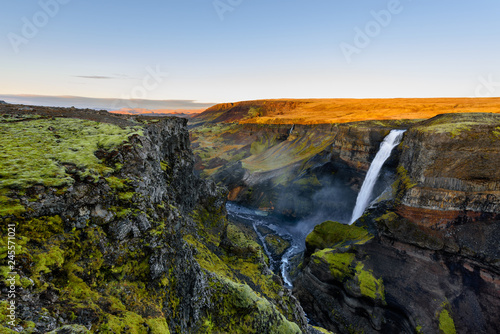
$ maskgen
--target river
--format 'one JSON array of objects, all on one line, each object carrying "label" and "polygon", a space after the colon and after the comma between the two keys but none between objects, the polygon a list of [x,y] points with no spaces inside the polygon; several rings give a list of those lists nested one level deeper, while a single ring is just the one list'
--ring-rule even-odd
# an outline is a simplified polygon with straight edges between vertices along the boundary
[{"label": "river", "polygon": [[[268,213],[263,211],[247,208],[228,201],[226,205],[229,220],[240,222],[252,227],[256,233],[264,250],[270,261],[270,267],[273,272],[280,273],[285,285],[290,289],[293,285],[289,276],[290,264],[290,258],[305,250],[305,238],[313,229],[318,224],[326,220],[321,217],[312,218],[300,220],[288,220]],[[290,246],[285,252],[278,261],[274,260],[272,255],[264,239],[265,237],[259,228],[260,226],[268,228],[273,231],[273,234],[277,235],[286,240],[290,243]]]}]

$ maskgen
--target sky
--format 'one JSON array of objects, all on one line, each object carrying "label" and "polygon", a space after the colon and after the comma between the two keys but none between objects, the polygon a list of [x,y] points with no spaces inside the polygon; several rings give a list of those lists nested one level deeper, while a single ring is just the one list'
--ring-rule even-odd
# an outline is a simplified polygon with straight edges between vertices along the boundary
[{"label": "sky", "polygon": [[186,108],[213,103],[272,98],[343,98],[500,96],[500,1],[494,0],[262,0],[3,0],[0,16],[0,95],[5,96],[24,94],[33,95],[99,98],[111,101],[132,99],[174,101],[187,101]]}]

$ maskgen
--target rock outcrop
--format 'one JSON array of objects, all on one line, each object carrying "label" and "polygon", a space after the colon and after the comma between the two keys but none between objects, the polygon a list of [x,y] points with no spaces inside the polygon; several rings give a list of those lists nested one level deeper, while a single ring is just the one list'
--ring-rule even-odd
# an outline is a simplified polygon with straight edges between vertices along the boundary
[{"label": "rock outcrop", "polygon": [[[19,112],[16,105],[2,110],[0,121],[1,166],[0,171],[0,219],[2,235],[0,247],[0,258],[15,261],[15,267],[0,267],[2,297],[1,304],[2,333],[24,332],[29,333],[83,333],[89,331],[107,333],[297,333],[308,331],[304,315],[297,301],[269,269],[261,248],[225,219],[225,192],[211,181],[200,180],[193,172],[194,161],[185,120],[174,118],[161,119],[116,117],[107,113],[72,109],[32,107],[30,112]],[[15,278],[15,299],[7,298],[7,278]],[[15,319],[9,322],[7,304],[15,300]],[[14,229],[16,234],[9,244],[6,235]],[[15,252],[8,253],[14,243]]]},{"label": "rock outcrop", "polygon": [[[373,158],[377,152],[381,141],[394,128],[405,128],[412,122],[373,121],[348,124],[298,125],[211,124],[193,127],[190,132],[197,161],[196,168],[205,176],[210,176],[215,182],[225,185],[229,190],[228,199],[241,204],[296,218],[305,217],[314,212],[322,212],[326,215],[345,215],[345,220],[350,219],[348,209],[354,207],[357,192]],[[390,160],[384,170],[383,175],[395,168],[396,160]],[[391,176],[383,178],[382,183],[390,184]]]},{"label": "rock outcrop", "polygon": [[307,248],[301,273],[294,283],[294,290],[308,316],[328,329],[342,333],[362,332],[369,333],[498,333],[500,305],[500,219],[498,207],[500,195],[498,166],[500,161],[500,117],[492,114],[441,115],[410,128],[400,146],[400,161],[397,171],[398,177],[393,186],[393,198],[376,204],[351,227],[329,222],[316,227],[306,240]]}]

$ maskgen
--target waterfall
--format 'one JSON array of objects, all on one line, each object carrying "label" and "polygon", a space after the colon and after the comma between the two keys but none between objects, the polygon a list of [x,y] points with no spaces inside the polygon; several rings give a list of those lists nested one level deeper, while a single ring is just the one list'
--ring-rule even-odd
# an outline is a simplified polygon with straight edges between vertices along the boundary
[{"label": "waterfall", "polygon": [[394,147],[395,147],[400,143],[405,130],[392,130],[384,139],[380,146],[379,150],[370,166],[357,198],[356,204],[352,216],[350,224],[354,223],[357,219],[361,217],[364,211],[369,204],[373,189],[379,175],[381,169],[386,160],[388,159]]},{"label": "waterfall", "polygon": [[264,236],[258,231],[257,224],[256,222],[253,222],[252,226],[260,241],[263,247],[264,251],[266,255],[269,259],[269,261],[271,269],[272,270],[274,266],[274,260],[271,253],[268,248]]},{"label": "waterfall", "polygon": [[283,254],[280,267],[281,273],[284,283],[286,287],[291,288],[293,287],[293,284],[289,278],[288,272],[289,270],[289,258],[294,255],[296,255],[296,254],[298,247],[294,245],[293,245]]}]

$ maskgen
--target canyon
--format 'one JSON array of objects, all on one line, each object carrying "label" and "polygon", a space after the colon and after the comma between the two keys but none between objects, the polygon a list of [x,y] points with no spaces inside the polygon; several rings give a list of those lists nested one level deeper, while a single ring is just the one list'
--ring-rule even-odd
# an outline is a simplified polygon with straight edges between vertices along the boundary
[{"label": "canyon", "polygon": [[[14,327],[0,327],[4,332],[59,333],[316,333],[496,333],[500,308],[500,117],[497,99],[412,99],[402,100],[273,100],[220,104],[190,119],[111,114],[101,111],[2,104],[0,122],[2,153],[0,185],[0,213],[2,235],[7,235],[6,224],[16,224],[18,317]],[[357,196],[383,140],[393,130],[406,130],[402,139],[382,167],[366,211],[349,226]],[[0,256],[5,259],[7,248],[3,237]],[[10,271],[1,266],[4,279]],[[367,119],[371,107],[375,119]],[[7,286],[1,282],[2,296]]]},{"label": "canyon", "polygon": [[[314,219],[319,225],[306,237],[303,259],[299,264],[292,288],[309,318],[330,331],[342,333],[416,333],[495,333],[499,308],[499,212],[500,193],[498,167],[500,163],[500,117],[497,111],[484,113],[455,108],[426,119],[428,108],[422,103],[422,120],[415,111],[413,119],[392,119],[329,124],[279,124],[284,118],[268,119],[264,108],[272,109],[273,115],[297,115],[304,106],[292,101],[248,101],[243,103],[218,105],[192,119],[191,137],[200,173],[227,187],[231,201],[303,223]],[[350,229],[333,222],[318,223],[331,219],[348,224],[359,189],[382,141],[392,129],[406,130],[402,140],[384,166],[371,198],[372,205]],[[383,100],[378,103],[384,105],[389,101]],[[361,105],[373,102],[361,101]]]}]

